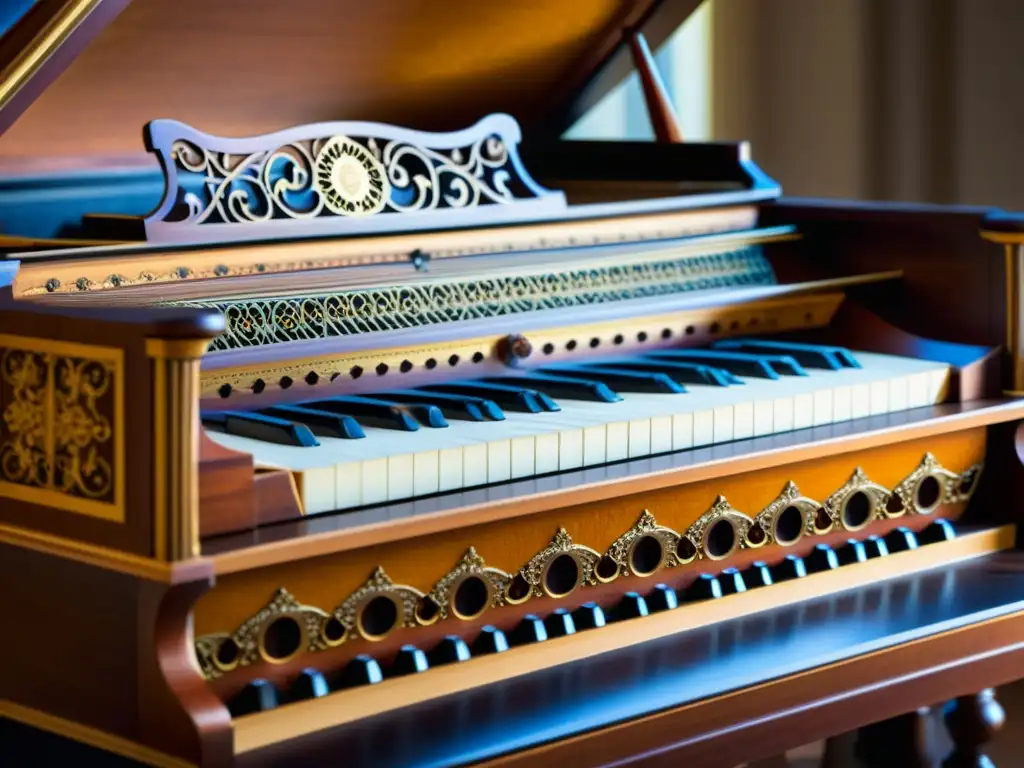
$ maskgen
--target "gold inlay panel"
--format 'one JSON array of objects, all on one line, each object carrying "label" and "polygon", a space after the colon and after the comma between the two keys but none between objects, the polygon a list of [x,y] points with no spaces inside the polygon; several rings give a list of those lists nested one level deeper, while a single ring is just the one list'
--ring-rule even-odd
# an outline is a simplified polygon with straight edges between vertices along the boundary
[{"label": "gold inlay panel", "polygon": [[10,335],[0,335],[0,403],[3,407],[0,422],[0,497],[21,501],[121,523],[125,521],[124,362],[121,349]]}]

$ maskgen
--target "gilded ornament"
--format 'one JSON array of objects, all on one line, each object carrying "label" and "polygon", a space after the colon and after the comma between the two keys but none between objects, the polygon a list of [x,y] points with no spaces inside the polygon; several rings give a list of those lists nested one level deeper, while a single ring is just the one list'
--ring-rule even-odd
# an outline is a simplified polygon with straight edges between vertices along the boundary
[{"label": "gilded ornament", "polygon": [[718,560],[726,558],[738,549],[745,547],[748,533],[753,521],[746,515],[732,508],[724,496],[719,495],[708,510],[689,527],[685,536],[695,550],[697,559],[706,559]]},{"label": "gilded ornament", "polygon": [[[931,514],[941,505],[961,500],[961,490],[962,476],[943,468],[931,452],[925,454],[917,468],[894,488],[893,493],[899,500],[899,515],[906,511],[912,514],[923,515]],[[890,504],[890,508],[897,505]]]},{"label": "gilded ornament", "polygon": [[[575,544],[566,530],[562,528],[558,530],[551,543],[527,563],[513,580],[506,591],[505,600],[512,604],[520,604],[532,597],[565,597],[581,586],[592,586],[598,582],[595,572],[601,557],[597,552],[587,547]],[[525,589],[522,594],[516,591],[518,579],[525,583]]]},{"label": "gilded ornament", "polygon": [[352,594],[333,611],[332,615],[344,627],[346,636],[356,633],[365,640],[378,641],[388,636],[395,628],[416,626],[416,610],[424,595],[414,588],[395,584],[381,567],[377,567],[362,587]]},{"label": "gilded ornament", "polygon": [[609,582],[620,576],[649,576],[664,567],[673,567],[680,563],[678,548],[680,537],[675,531],[659,525],[654,517],[648,510],[644,510],[632,528],[617,539],[609,548],[605,556],[616,566],[614,572],[605,573],[602,566],[597,567],[596,576],[600,582]]},{"label": "gilded ornament", "polygon": [[[421,624],[428,625],[453,615],[462,620],[472,620],[488,609],[503,606],[505,592],[511,579],[511,575],[495,568],[490,568],[471,546],[453,569],[440,579],[423,599],[417,612],[417,619]],[[472,607],[464,607],[459,599],[461,587],[466,593],[465,602]]]},{"label": "gilded ornament", "polygon": [[[856,531],[864,528],[874,520],[886,517],[886,508],[891,496],[890,491],[877,483],[872,482],[861,468],[857,467],[846,484],[827,498],[822,507],[826,515],[819,515],[819,519],[815,524],[816,533],[825,533],[840,526],[849,531]],[[827,520],[828,526],[824,527],[818,523]]]},{"label": "gilded ornament", "polygon": [[787,547],[800,539],[804,532],[812,533],[816,532],[814,523],[818,511],[822,505],[815,501],[802,495],[797,485],[793,481],[788,481],[778,496],[756,516],[746,536],[745,543],[748,547],[757,548],[774,542]]}]

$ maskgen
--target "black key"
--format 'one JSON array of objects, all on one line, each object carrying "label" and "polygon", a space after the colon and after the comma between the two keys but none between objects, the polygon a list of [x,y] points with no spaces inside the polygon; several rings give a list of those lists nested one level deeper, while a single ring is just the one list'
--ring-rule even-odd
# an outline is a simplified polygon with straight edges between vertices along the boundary
[{"label": "black key", "polygon": [[602,608],[594,602],[588,602],[577,608],[573,613],[574,625],[578,631],[599,628],[606,625],[606,619]]},{"label": "black key", "polygon": [[868,559],[888,556],[889,549],[884,539],[878,536],[872,536],[862,542]]},{"label": "black key", "polygon": [[522,387],[480,382],[454,382],[449,383],[425,385],[419,388],[423,391],[469,395],[489,399],[507,409],[521,412],[538,413],[545,411],[561,411],[560,407],[548,398],[535,390]]},{"label": "black key", "polygon": [[278,691],[274,685],[263,679],[257,679],[249,683],[235,696],[228,703],[228,709],[233,717],[239,717],[250,714],[268,711],[276,708],[279,703]]},{"label": "black key", "polygon": [[576,630],[572,614],[567,609],[559,608],[547,617],[545,621],[545,629],[549,638],[555,638],[575,634]]},{"label": "black key", "polygon": [[722,572],[718,578],[723,596],[741,593],[746,591],[746,585],[742,575],[736,568],[729,568]]},{"label": "black key", "polygon": [[571,399],[604,402],[617,402],[622,400],[621,396],[599,381],[540,373],[536,373],[526,377],[498,377],[486,379],[490,382],[514,386],[526,386],[550,396]]},{"label": "black key", "polygon": [[364,438],[365,434],[359,423],[353,417],[334,413],[292,405],[278,405],[261,410],[262,414],[283,419],[289,419],[305,425],[315,434],[327,437],[350,439],[357,439]]},{"label": "black key", "polygon": [[429,667],[427,658],[423,651],[412,645],[404,645],[398,652],[389,671],[389,677],[396,677],[426,672]]},{"label": "black key", "polygon": [[921,532],[917,535],[918,545],[924,545],[946,541],[954,539],[956,535],[954,527],[947,520],[937,519]]},{"label": "black key", "polygon": [[779,355],[753,354],[720,350],[664,350],[651,352],[645,355],[654,358],[694,362],[726,369],[734,375],[773,379],[777,379],[784,375],[807,376],[807,372],[796,360],[789,356]]},{"label": "black key", "polygon": [[361,654],[353,659],[345,668],[341,670],[331,682],[331,687],[336,690],[380,683],[383,679],[383,674],[378,662],[372,656]]},{"label": "black key", "polygon": [[314,668],[305,668],[293,682],[289,690],[289,701],[297,701],[322,697],[328,695],[329,687],[323,675]]},{"label": "black key", "polygon": [[771,586],[773,582],[770,569],[765,562],[757,561],[743,571],[743,579],[745,586],[749,589]]},{"label": "black key", "polygon": [[814,549],[805,559],[805,564],[806,570],[810,573],[816,573],[834,569],[839,567],[840,563],[836,553],[829,545],[819,544]]},{"label": "black key", "polygon": [[794,555],[787,555],[784,560],[772,567],[772,575],[773,583],[779,583],[781,582],[805,577],[807,573],[805,565],[802,559]]},{"label": "black key", "polygon": [[687,390],[665,374],[656,372],[632,371],[621,367],[580,365],[582,366],[560,366],[541,369],[541,374],[597,381],[623,391],[642,393],[683,393]]},{"label": "black key", "polygon": [[866,562],[869,558],[866,548],[862,542],[850,538],[843,546],[836,550],[838,561],[841,566],[849,565],[862,562]]},{"label": "black key", "polygon": [[446,418],[475,421],[495,420],[500,421],[505,419],[504,414],[496,403],[489,399],[464,395],[435,392],[430,393],[413,390],[402,390],[382,393],[381,397],[386,400],[404,404],[426,404],[436,406]]},{"label": "black key", "polygon": [[431,666],[436,666],[467,661],[471,658],[470,650],[465,642],[457,636],[453,635],[445,638],[431,650],[428,659]]},{"label": "black key", "polygon": [[889,532],[884,539],[887,548],[890,553],[896,553],[908,551],[917,548],[918,544],[914,534],[909,528],[901,527]]},{"label": "black key", "polygon": [[315,447],[319,445],[310,429],[302,424],[297,424],[287,420],[255,413],[225,411],[204,413],[201,418],[204,424],[218,428],[228,434],[278,444],[301,447]]},{"label": "black key", "polygon": [[695,581],[688,586],[685,592],[685,598],[686,602],[694,602],[712,599],[717,599],[722,597],[722,591],[721,586],[717,578],[708,574],[700,574]]},{"label": "black key", "polygon": [[474,642],[472,648],[472,653],[476,655],[483,655],[503,652],[509,650],[509,644],[505,635],[502,631],[491,625],[486,625],[481,629],[481,633]]},{"label": "black key", "polygon": [[537,616],[533,614],[529,614],[524,617],[511,634],[510,638],[512,645],[517,646],[546,641],[548,637],[544,622]]},{"label": "black key", "polygon": [[420,427],[420,423],[406,407],[373,398],[354,396],[341,396],[301,404],[306,407],[355,417],[362,425],[402,431],[417,431]]},{"label": "black key", "polygon": [[858,368],[862,367],[849,350],[841,347],[769,340],[731,339],[717,342],[712,347],[719,349],[761,354],[789,355],[806,367],[836,370],[844,368]]},{"label": "black key", "polygon": [[609,367],[633,371],[647,371],[661,373],[682,384],[700,384],[714,386],[742,385],[744,382],[726,370],[696,363],[680,362],[665,360],[636,358],[613,361],[600,361],[588,363],[588,367]]},{"label": "black key", "polygon": [[645,598],[649,610],[653,612],[657,612],[674,609],[678,607],[678,599],[675,590],[664,584],[658,584],[654,588]]},{"label": "black key", "polygon": [[644,597],[635,592],[627,592],[613,610],[615,620],[621,620],[644,617],[650,614]]}]

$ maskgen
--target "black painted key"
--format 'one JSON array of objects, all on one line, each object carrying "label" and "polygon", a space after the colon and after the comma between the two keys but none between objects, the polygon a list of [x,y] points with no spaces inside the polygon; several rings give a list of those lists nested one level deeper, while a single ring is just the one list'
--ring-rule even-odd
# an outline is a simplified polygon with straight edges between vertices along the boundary
[{"label": "black painted key", "polygon": [[862,367],[849,350],[841,347],[769,340],[729,339],[714,343],[713,348],[756,354],[789,355],[806,367],[837,370],[844,368],[858,368]]},{"label": "black painted key", "polygon": [[773,379],[778,379],[782,375],[793,375],[806,376],[807,372],[796,360],[789,356],[753,354],[720,350],[695,350],[664,350],[651,352],[645,355],[654,358],[694,362],[723,368],[736,375]]},{"label": "black painted key", "polygon": [[359,423],[350,416],[293,405],[278,405],[261,410],[265,415],[283,419],[288,419],[307,426],[314,434],[333,438],[354,439],[364,438],[365,434]]},{"label": "black painted key", "polygon": [[621,367],[580,365],[575,367],[566,365],[541,369],[540,372],[547,375],[597,381],[614,388],[629,392],[646,393],[683,393],[687,390],[664,373],[637,371],[632,371]]},{"label": "black painted key", "polygon": [[307,426],[283,419],[256,413],[224,411],[202,414],[202,423],[218,428],[227,434],[284,445],[302,447],[315,447],[320,444]]},{"label": "black painted key", "polygon": [[[374,398],[355,396],[341,396],[301,404],[306,407],[352,416],[362,424],[368,426],[405,431],[417,431],[420,427],[420,423],[409,407]],[[436,418],[444,420],[438,411]]]},{"label": "black painted key", "polygon": [[490,399],[506,409],[530,413],[539,413],[543,411],[561,411],[560,407],[551,399],[537,391],[519,386],[508,386],[495,383],[477,382],[454,382],[450,383],[425,385],[419,388],[423,391],[470,395]]},{"label": "black painted key", "polygon": [[495,420],[500,421],[505,419],[504,413],[494,401],[467,395],[433,392],[428,393],[414,390],[400,390],[380,394],[383,399],[405,404],[429,404],[438,408],[446,418],[475,421]]},{"label": "black painted key", "polygon": [[531,387],[536,390],[550,396],[570,399],[594,401],[611,403],[621,401],[622,397],[600,381],[538,373],[523,377],[498,377],[486,379],[490,382],[514,386],[518,385]]},{"label": "black painted key", "polygon": [[647,371],[665,374],[678,383],[687,384],[699,384],[715,386],[743,385],[743,381],[726,370],[696,363],[679,362],[655,359],[633,358],[618,360],[588,362],[588,367],[613,368],[634,371]]}]

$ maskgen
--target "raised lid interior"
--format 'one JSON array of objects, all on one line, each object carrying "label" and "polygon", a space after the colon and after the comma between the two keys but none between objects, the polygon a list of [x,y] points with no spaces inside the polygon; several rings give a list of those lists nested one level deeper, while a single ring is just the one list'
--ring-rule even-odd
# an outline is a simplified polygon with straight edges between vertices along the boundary
[{"label": "raised lid interior", "polygon": [[[556,135],[631,70],[624,33],[641,27],[655,48],[700,4],[701,0],[516,0],[500,3],[475,0],[378,0],[371,2],[336,0],[42,0],[31,10],[37,27],[45,5],[56,19],[78,5],[84,11],[81,29],[71,30],[3,106],[0,124],[8,126],[0,141],[0,161],[26,157],[127,156],[143,152],[142,126],[151,119],[171,117],[218,136],[250,136],[320,121],[369,120],[428,130],[463,129],[489,113],[506,112],[519,120],[527,137],[532,131]],[[26,34],[27,16],[0,39],[2,78],[10,82],[13,62],[22,61],[45,36],[46,27],[33,37]]]}]

